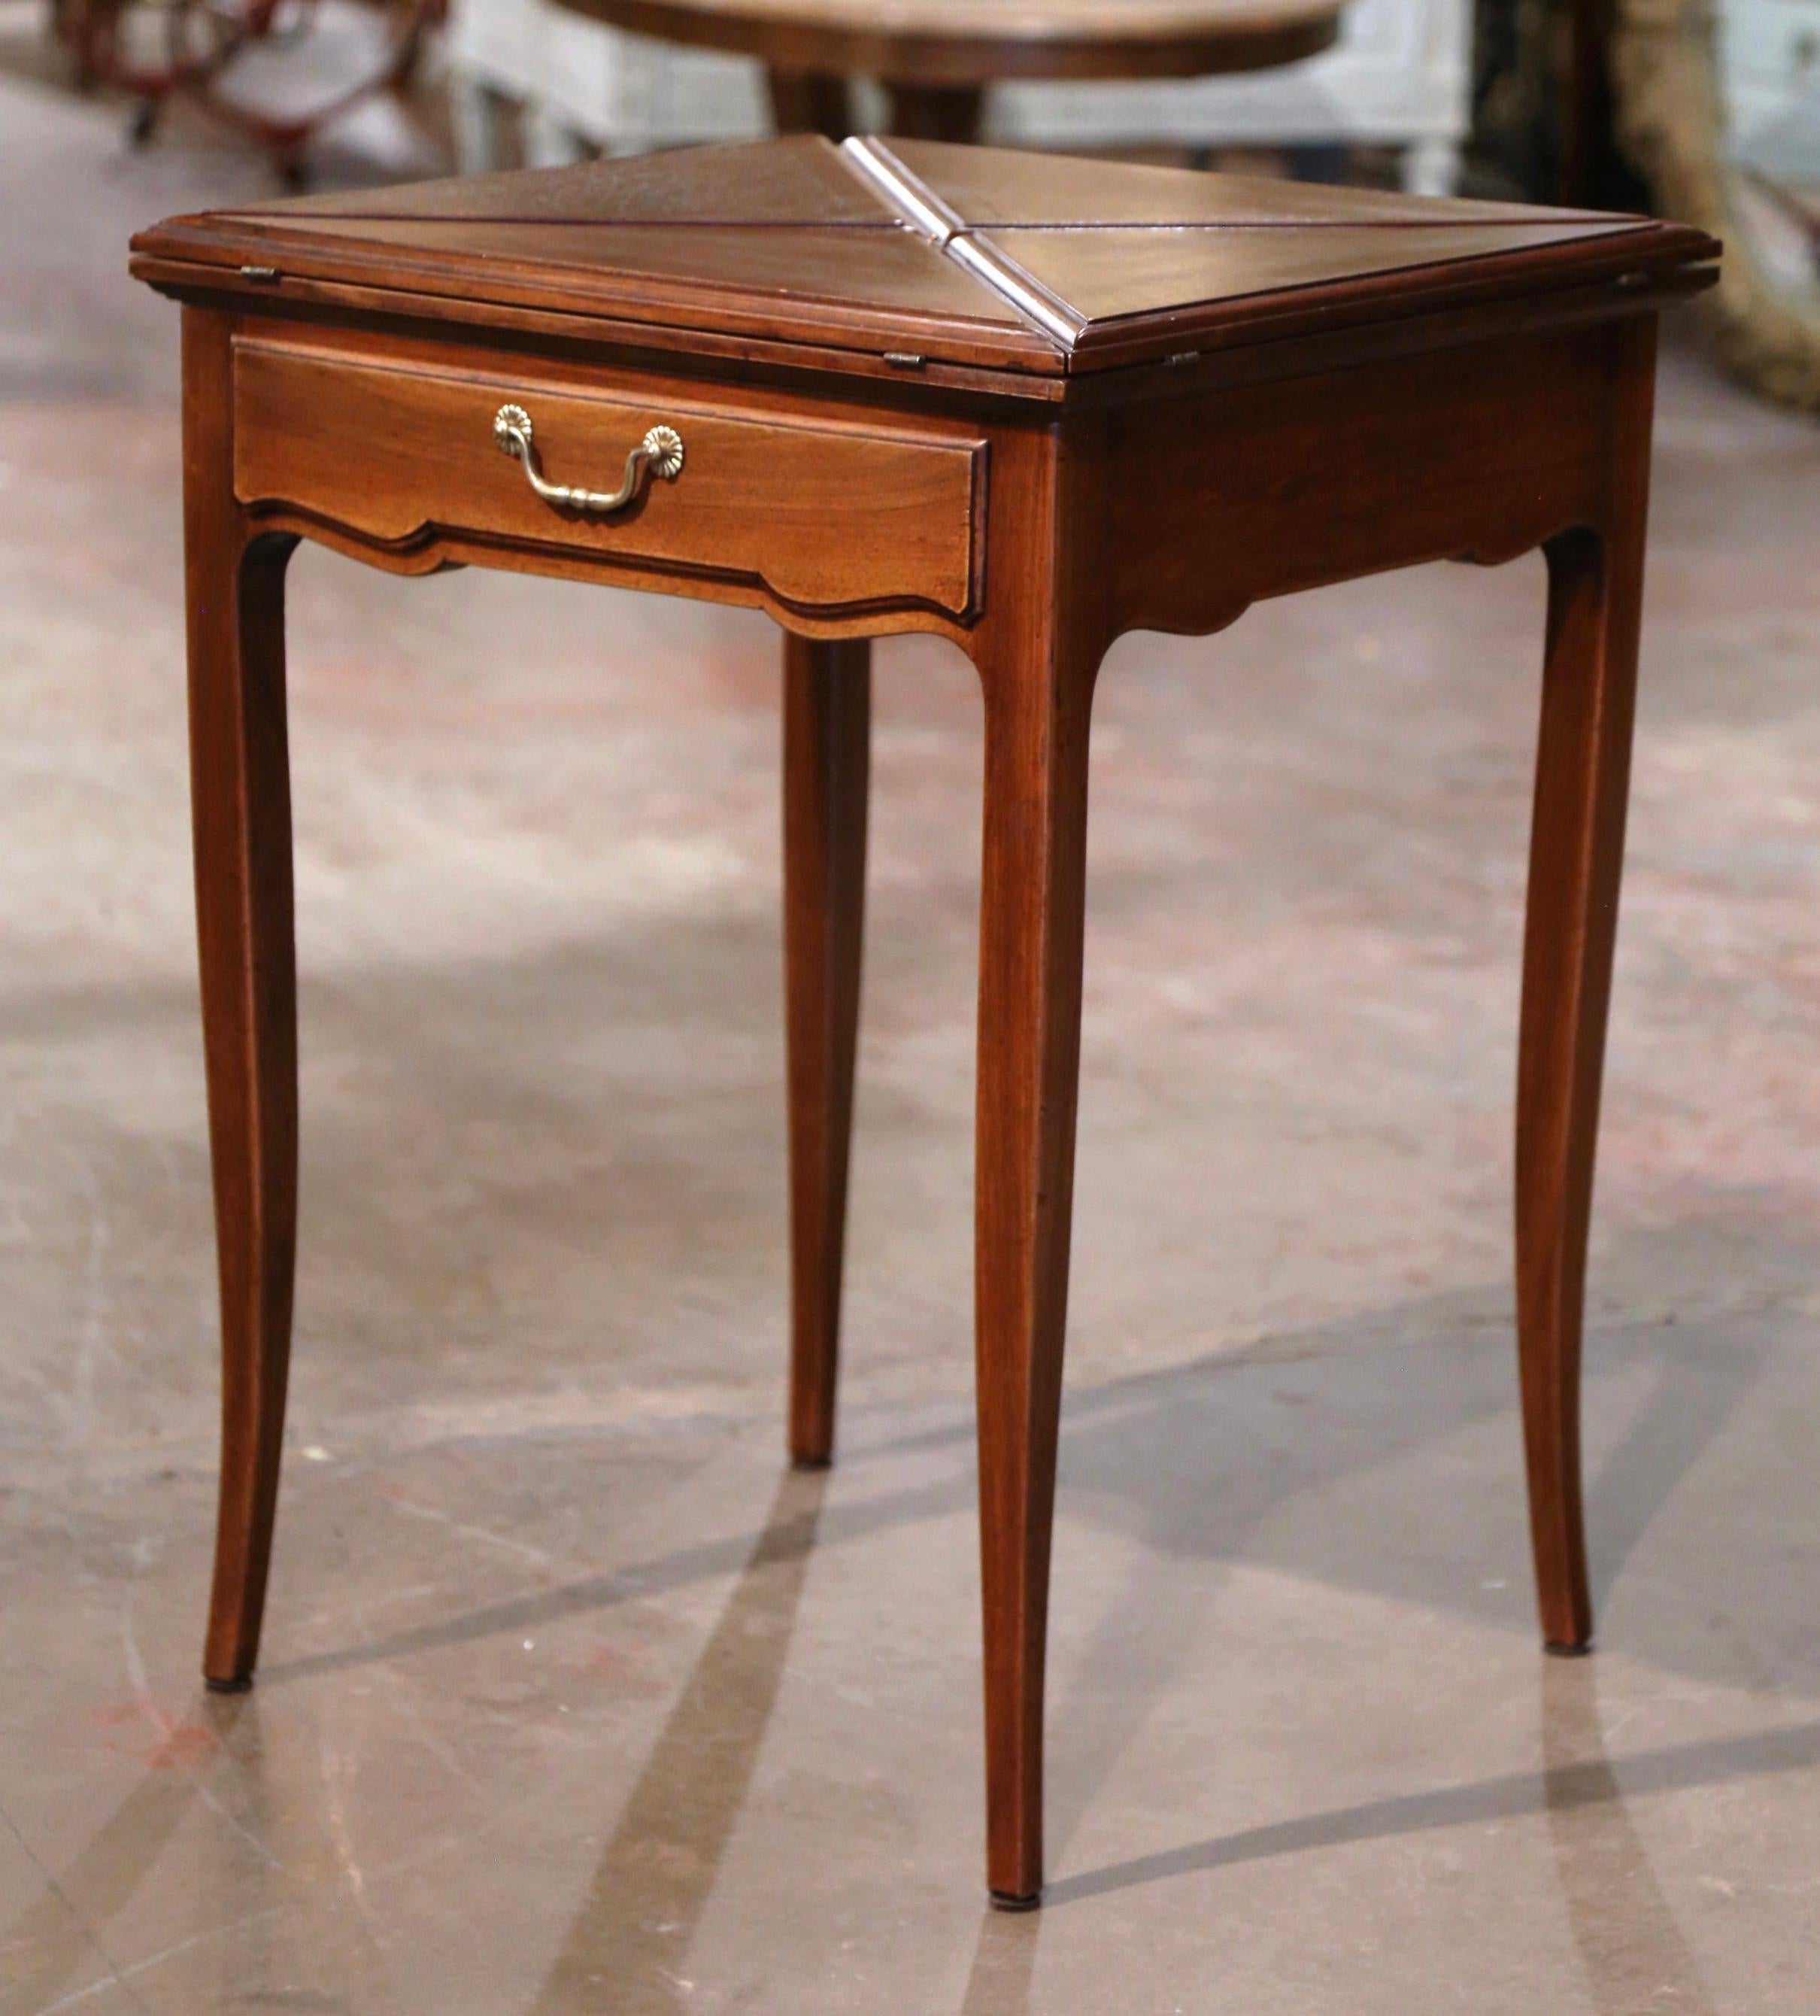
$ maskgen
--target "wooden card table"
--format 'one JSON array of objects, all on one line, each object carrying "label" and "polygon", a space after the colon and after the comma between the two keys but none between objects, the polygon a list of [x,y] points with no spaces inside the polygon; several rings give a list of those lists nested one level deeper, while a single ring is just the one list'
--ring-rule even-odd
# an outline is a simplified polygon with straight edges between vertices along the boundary
[{"label": "wooden card table", "polygon": [[865,848],[870,637],[917,629],[951,639],[977,665],[985,709],[975,1280],[985,1665],[988,1885],[1002,1903],[1034,1903],[1040,1888],[1044,1643],[1068,1265],[1080,1013],[1090,702],[1102,657],[1123,632],[1216,632],[1258,599],[1450,556],[1491,564],[1542,548],[1550,579],[1520,1026],[1516,1240],[1520,1378],[1543,1636],[1559,1650],[1589,1640],[1577,1431],[1582,1281],[1626,801],[1658,311],[1710,281],[1717,247],[1698,232],[1640,218],[1434,200],[908,142],[807,138],[176,218],[135,239],[135,273],[183,303],[185,510],[196,871],[223,1323],[225,1428],[207,1678],[235,1689],[254,1672],[273,1521],[291,1319],[297,1142],[292,871],[282,638],[285,562],[300,538],[405,575],[481,563],[764,608],[784,628],[785,911],[794,1314],[789,1442],[799,1463],[830,1459]]}]

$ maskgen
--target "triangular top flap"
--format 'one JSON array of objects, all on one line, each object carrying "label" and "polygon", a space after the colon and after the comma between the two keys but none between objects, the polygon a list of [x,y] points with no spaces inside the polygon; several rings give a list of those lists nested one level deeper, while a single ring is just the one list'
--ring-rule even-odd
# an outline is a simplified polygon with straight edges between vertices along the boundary
[{"label": "triangular top flap", "polygon": [[310,195],[223,213],[275,225],[301,225],[307,218],[342,224],[364,218],[415,219],[424,221],[660,225],[895,225],[900,220],[872,186],[854,174],[838,150],[817,135],[721,146],[682,149],[538,170],[515,170],[322,196]]},{"label": "triangular top flap", "polygon": [[1645,218],[1516,203],[1416,196],[1394,191],[1147,165],[892,138],[880,144],[965,227],[1228,226],[1457,225],[1462,224],[1646,224]]},{"label": "triangular top flap", "polygon": [[1446,282],[1442,268],[1602,239],[1633,227],[1615,220],[1597,226],[1489,226],[1468,222],[1424,229],[1415,244],[1370,226],[1336,225],[1309,230],[1097,228],[1084,231],[1001,227],[991,233],[991,247],[1005,268],[1061,308],[1077,323],[1076,341],[1113,333],[1106,326],[1140,317],[1249,312],[1261,297],[1287,296],[1325,285],[1367,282],[1406,287],[1419,279]]},{"label": "triangular top flap", "polygon": [[441,267],[466,275],[472,292],[482,297],[518,275],[541,276],[554,286],[600,292],[645,283],[743,301],[761,300],[793,312],[874,309],[894,314],[955,318],[1021,331],[1027,326],[1016,307],[927,243],[889,221],[876,230],[826,225],[770,227],[703,223],[671,231],[613,221],[546,222],[361,216],[333,221],[300,218],[282,255],[289,268],[311,256],[363,259],[394,268],[403,278]]}]

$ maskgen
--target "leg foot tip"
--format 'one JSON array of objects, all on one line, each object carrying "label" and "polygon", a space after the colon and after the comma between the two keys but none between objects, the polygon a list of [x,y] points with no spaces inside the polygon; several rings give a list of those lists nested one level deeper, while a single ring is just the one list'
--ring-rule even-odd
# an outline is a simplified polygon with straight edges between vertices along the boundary
[{"label": "leg foot tip", "polygon": [[1543,1650],[1548,1656],[1561,1658],[1577,1658],[1590,1655],[1593,1650],[1593,1640],[1589,1636],[1577,1641],[1559,1641],[1544,1640]]},{"label": "leg foot tip", "polygon": [[204,1675],[205,1687],[209,1692],[219,1694],[232,1695],[250,1692],[254,1684],[253,1676],[249,1673],[243,1676],[222,1677],[209,1675]]},{"label": "leg foot tip", "polygon": [[801,1473],[815,1473],[828,1471],[833,1467],[833,1454],[807,1455],[793,1453],[790,1459],[790,1467],[793,1471]]},{"label": "leg foot tip", "polygon": [[1025,1895],[989,1888],[989,1899],[991,1907],[996,1910],[1009,1913],[1016,1913],[1033,1911],[1039,1907],[1042,1898],[1040,1889]]}]

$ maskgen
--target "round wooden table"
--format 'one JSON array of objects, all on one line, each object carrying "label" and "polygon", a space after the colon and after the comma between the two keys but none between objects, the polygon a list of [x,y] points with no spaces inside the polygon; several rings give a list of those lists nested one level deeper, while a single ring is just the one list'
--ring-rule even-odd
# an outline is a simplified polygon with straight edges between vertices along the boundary
[{"label": "round wooden table", "polygon": [[777,124],[782,131],[818,131],[839,140],[851,130],[848,80],[857,75],[878,77],[890,95],[894,132],[919,138],[969,141],[978,135],[985,86],[1008,79],[1081,81],[1192,77],[1275,67],[1315,54],[1335,41],[1343,0],[559,0],[565,7],[623,29],[680,44],[750,56],[766,64]]}]

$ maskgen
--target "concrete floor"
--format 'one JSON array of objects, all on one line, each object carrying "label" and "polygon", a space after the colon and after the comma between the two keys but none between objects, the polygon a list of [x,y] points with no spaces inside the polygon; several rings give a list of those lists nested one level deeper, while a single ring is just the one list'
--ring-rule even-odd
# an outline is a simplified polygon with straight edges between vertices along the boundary
[{"label": "concrete floor", "polygon": [[1739,2016],[1812,2010],[1820,1996],[1820,439],[1672,355],[1664,391],[1642,725],[1602,1162],[1586,1399],[1601,1651],[1545,1660],[1531,1617],[1514,1409],[1507,1220],[1516,952],[1541,616],[1540,563],[1441,567],[1258,610],[1205,643],[1132,638],[1101,684],[1073,1334],[1057,1535],[1048,1908],[989,1914],[981,1890],[968,1186],[980,719],[972,675],[926,641],[885,647],[841,1466],[824,1481],[780,1467],[785,1294],[774,638],[762,618],[479,573],[408,584],[307,549],[293,567],[293,715],[304,1044],[304,1213],[289,1466],[258,1690],[203,1695],[196,1679],[211,1521],[215,1319],[187,867],[175,423],[176,322],[124,277],[135,223],[264,185],[230,150],[120,155],[112,114],[0,84],[0,2011]]}]

